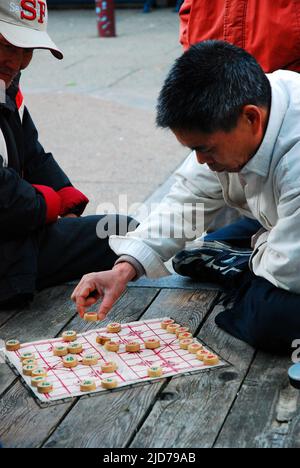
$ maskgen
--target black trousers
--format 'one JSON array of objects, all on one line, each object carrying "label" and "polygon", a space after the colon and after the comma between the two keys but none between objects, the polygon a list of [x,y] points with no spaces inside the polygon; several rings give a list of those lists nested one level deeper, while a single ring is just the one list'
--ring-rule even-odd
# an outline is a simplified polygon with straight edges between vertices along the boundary
[{"label": "black trousers", "polygon": [[[98,271],[105,271],[111,269],[117,259],[116,254],[109,248],[109,238],[110,234],[124,235],[130,230],[135,230],[138,224],[134,219],[118,215],[108,215],[104,216],[90,216],[78,218],[63,218],[39,231],[37,237],[37,268],[36,289],[40,290],[74,280],[79,280],[85,274]],[[8,309],[24,305],[31,297],[20,295],[0,304],[1,309]]]},{"label": "black trousers", "polygon": [[[250,270],[237,277],[235,291],[229,291],[225,296],[225,303],[231,302],[232,306],[219,314],[216,318],[217,325],[229,333],[258,349],[275,353],[285,354],[293,352],[293,341],[300,338],[300,295],[283,290],[278,288],[263,278],[255,276]],[[256,221],[243,218],[235,223],[208,235],[206,240],[222,240],[234,246],[241,246],[249,248],[251,244],[251,236],[259,230],[260,226]]]}]

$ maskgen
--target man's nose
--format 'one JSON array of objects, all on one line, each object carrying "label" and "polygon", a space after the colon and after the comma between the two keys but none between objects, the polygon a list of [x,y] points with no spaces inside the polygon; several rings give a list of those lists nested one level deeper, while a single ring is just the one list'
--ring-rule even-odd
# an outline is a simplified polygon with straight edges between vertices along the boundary
[{"label": "man's nose", "polygon": [[203,153],[197,151],[196,154],[197,159],[199,164],[209,164],[214,162],[207,154],[203,154]]}]

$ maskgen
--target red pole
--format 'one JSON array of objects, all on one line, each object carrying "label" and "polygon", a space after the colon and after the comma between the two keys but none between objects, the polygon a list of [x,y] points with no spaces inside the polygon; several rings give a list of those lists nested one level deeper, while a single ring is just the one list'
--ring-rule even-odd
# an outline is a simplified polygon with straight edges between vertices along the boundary
[{"label": "red pole", "polygon": [[99,37],[116,37],[115,19],[114,4],[114,0],[95,0],[96,6],[96,10],[97,22]]}]

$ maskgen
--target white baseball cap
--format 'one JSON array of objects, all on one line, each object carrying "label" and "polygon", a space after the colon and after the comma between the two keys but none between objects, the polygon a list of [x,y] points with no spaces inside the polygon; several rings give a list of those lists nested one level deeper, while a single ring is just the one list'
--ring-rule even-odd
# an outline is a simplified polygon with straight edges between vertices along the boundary
[{"label": "white baseball cap", "polygon": [[34,48],[49,49],[56,58],[62,59],[63,55],[51,39],[47,32],[48,16],[48,12],[46,0],[16,0],[12,1],[4,0],[0,0],[0,34],[11,44],[17,47],[28,48]]}]

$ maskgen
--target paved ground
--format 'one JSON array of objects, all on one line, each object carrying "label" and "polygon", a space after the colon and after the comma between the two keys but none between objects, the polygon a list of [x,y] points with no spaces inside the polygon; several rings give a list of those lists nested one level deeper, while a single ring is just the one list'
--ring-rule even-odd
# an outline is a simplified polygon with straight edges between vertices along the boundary
[{"label": "paved ground", "polygon": [[176,57],[182,52],[178,40],[178,16],[169,9],[154,11],[151,15],[144,15],[138,10],[117,10],[117,24],[118,38],[102,39],[97,37],[95,14],[93,10],[50,11],[50,31],[53,38],[65,53],[65,59],[61,62],[55,59],[46,51],[37,51],[30,67],[24,74],[22,82],[28,105],[40,131],[40,139],[47,151],[51,151],[70,176],[73,182],[92,199],[87,213],[95,213],[99,202],[117,202],[119,194],[128,194],[129,202],[141,202],[153,192],[173,171],[188,154],[169,133],[155,128],[155,106],[158,93],[168,70]]}]

